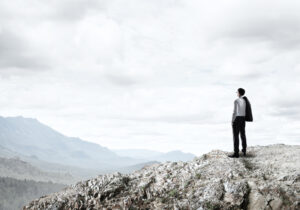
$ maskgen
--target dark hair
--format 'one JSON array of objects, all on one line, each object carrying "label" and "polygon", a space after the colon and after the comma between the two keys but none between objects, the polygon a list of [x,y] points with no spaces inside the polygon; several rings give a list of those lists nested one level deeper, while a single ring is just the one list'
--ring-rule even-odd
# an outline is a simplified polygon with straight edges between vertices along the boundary
[{"label": "dark hair", "polygon": [[245,94],[245,90],[242,88],[238,88],[238,91],[241,96],[243,96]]}]

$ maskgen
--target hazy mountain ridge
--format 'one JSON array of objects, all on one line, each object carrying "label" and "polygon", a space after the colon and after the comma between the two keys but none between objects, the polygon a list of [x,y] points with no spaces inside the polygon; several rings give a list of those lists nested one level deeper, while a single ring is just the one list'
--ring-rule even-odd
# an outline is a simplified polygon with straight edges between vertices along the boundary
[{"label": "hazy mountain ridge", "polygon": [[[120,170],[129,166],[129,167],[151,161],[162,161],[175,159],[167,153],[155,159],[144,159],[132,156],[119,156],[113,151],[107,148],[94,143],[88,142],[75,137],[68,137],[63,135],[51,128],[39,122],[38,120],[30,118],[25,118],[21,116],[15,117],[0,117],[0,142],[1,146],[0,151],[3,157],[12,157],[17,156],[21,158],[26,157],[26,161],[33,162],[47,162],[69,166],[90,169],[107,172]],[[191,159],[193,155],[177,151],[178,157],[184,160]],[[157,154],[161,154],[158,151]]]},{"label": "hazy mountain ridge", "polygon": [[113,150],[117,155],[127,157],[136,158],[147,161],[157,161],[161,162],[170,161],[187,161],[192,160],[195,156],[194,154],[190,153],[186,153],[179,150],[176,150],[168,152],[160,152],[151,150],[141,149],[121,149],[119,150]]},{"label": "hazy mountain ridge", "polygon": [[127,166],[123,168],[118,169],[117,172],[124,173],[130,173],[143,168],[144,167],[159,163],[161,162],[155,161],[148,161],[150,162],[145,162],[138,164],[133,165],[131,166]]},{"label": "hazy mountain ridge", "polygon": [[[69,165],[85,167],[89,167],[97,164],[101,164],[102,168],[109,167],[107,162],[109,159],[112,165],[117,164],[111,160],[118,160],[122,162],[118,156],[108,149],[97,144],[83,141],[81,139],[72,137],[67,137],[57,132],[51,128],[39,122],[35,119],[19,117],[5,117],[7,118],[0,117],[0,141],[2,146],[8,149],[21,154],[29,156],[35,156],[40,159],[46,161],[50,161],[54,163],[62,163],[62,159],[64,164]],[[82,156],[86,156],[85,160]]]},{"label": "hazy mountain ridge", "polygon": [[24,205],[37,196],[45,195],[51,193],[61,190],[66,187],[66,185],[49,182],[39,182],[31,180],[21,180],[8,177],[0,177],[0,210],[12,210],[21,209],[23,205]]},{"label": "hazy mountain ridge", "polygon": [[26,162],[21,160],[18,158],[1,158],[0,156],[0,176],[3,177],[9,177],[21,180],[25,179],[29,180],[40,181],[48,182],[49,181],[57,183],[66,184],[70,184],[75,182],[75,178],[70,175],[72,174],[62,173],[46,172],[39,169]]},{"label": "hazy mountain ridge", "polygon": [[36,156],[32,155],[29,156],[20,154],[21,153],[14,152],[0,145],[0,157],[4,158],[13,159],[19,159],[30,164],[34,167],[35,167],[44,172],[48,172],[56,174],[56,173],[61,174],[71,174],[73,178],[77,181],[79,181],[83,179],[87,179],[100,174],[111,172],[111,170],[89,169],[72,166],[49,162],[38,159]]},{"label": "hazy mountain ridge", "polygon": [[248,157],[228,158],[229,153],[219,150],[215,150],[187,162],[170,162],[152,165],[130,174],[113,173],[99,176],[96,178],[81,182],[64,190],[33,201],[23,209],[25,210],[42,208],[51,210],[60,209],[192,209],[247,209],[251,210],[264,209],[300,209],[300,145],[293,145],[276,144],[267,146],[254,146],[248,147]]}]

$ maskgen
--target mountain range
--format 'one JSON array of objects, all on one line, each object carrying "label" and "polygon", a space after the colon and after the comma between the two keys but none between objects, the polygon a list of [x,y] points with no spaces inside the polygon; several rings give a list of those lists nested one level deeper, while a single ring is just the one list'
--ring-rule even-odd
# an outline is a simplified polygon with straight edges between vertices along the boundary
[{"label": "mountain range", "polygon": [[122,149],[120,150],[113,150],[117,155],[125,157],[137,158],[143,160],[147,161],[151,161],[154,160],[160,162],[173,161],[187,161],[192,160],[195,156],[194,154],[190,153],[185,153],[181,151],[177,150],[168,152],[161,152],[152,150],[142,149]]},{"label": "mountain range", "polygon": [[144,167],[158,163],[162,161],[173,161],[177,158],[184,160],[195,157],[193,155],[177,151],[166,153],[151,151],[152,156],[147,153],[146,150],[132,150],[114,151],[100,145],[83,140],[79,138],[66,136],[33,118],[26,118],[21,116],[15,117],[0,117],[0,209],[10,210],[19,209],[24,205],[34,198],[58,191],[67,186],[92,177],[113,172],[130,173]]},{"label": "mountain range", "polygon": [[55,170],[68,168],[71,172],[79,168],[87,170],[92,170],[96,174],[122,170],[129,171],[125,167],[134,168],[138,168],[148,164],[152,161],[164,162],[167,161],[190,160],[196,157],[192,154],[188,153],[184,153],[180,151],[173,151],[165,153],[155,151],[130,149],[126,150],[111,150],[98,144],[89,142],[76,137],[68,137],[43,124],[37,120],[32,118],[25,118],[21,116],[15,117],[0,117],[0,157],[10,158],[13,157],[18,157],[23,160],[27,161],[35,166],[42,167],[46,165],[45,170]]}]

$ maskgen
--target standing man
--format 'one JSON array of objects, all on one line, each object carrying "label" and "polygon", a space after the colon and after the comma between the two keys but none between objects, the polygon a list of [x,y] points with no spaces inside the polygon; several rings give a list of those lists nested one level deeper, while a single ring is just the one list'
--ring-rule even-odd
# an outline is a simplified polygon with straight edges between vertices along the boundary
[{"label": "standing man", "polygon": [[246,150],[247,146],[245,130],[246,121],[253,121],[251,106],[250,102],[249,101],[245,95],[244,97],[245,91],[242,87],[237,90],[237,94],[238,98],[234,101],[234,108],[232,118],[233,141],[234,147],[234,154],[227,156],[233,158],[238,158],[239,156],[239,134],[240,134],[242,142],[242,151],[245,157],[246,155]]}]

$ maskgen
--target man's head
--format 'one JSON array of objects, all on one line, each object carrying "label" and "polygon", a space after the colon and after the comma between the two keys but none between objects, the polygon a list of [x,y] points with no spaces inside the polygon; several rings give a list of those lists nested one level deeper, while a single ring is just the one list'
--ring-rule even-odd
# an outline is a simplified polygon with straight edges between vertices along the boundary
[{"label": "man's head", "polygon": [[237,93],[239,97],[244,95],[245,94],[245,90],[242,88],[238,88],[238,89]]}]

